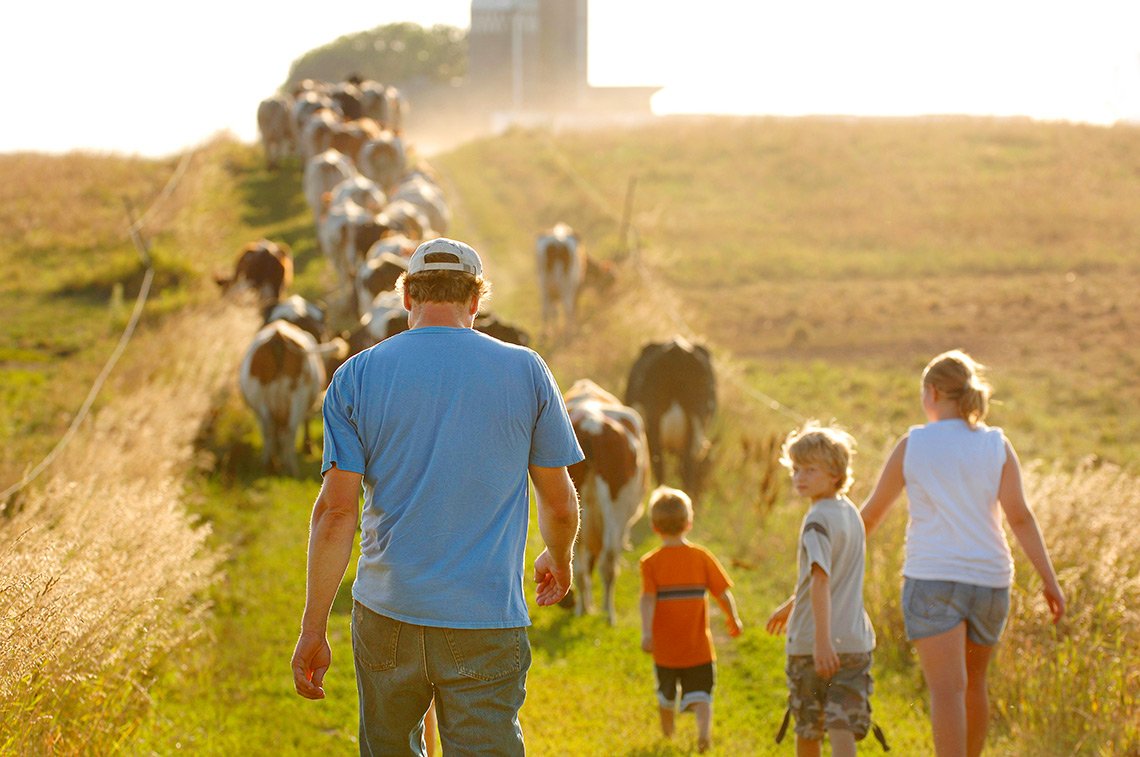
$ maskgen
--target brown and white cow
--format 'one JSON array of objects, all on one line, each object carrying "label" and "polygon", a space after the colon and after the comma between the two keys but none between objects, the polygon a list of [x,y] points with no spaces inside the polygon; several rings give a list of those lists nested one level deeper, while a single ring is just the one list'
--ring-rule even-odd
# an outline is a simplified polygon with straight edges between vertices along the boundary
[{"label": "brown and white cow", "polygon": [[286,321],[277,320],[268,324],[257,332],[241,363],[239,381],[243,397],[257,418],[263,440],[263,462],[271,472],[285,471],[292,476],[298,473],[297,446],[297,432],[314,408],[327,382],[327,375],[322,348],[310,334]]},{"label": "brown and white cow", "polygon": [[313,83],[313,87],[299,87],[294,93],[294,98],[291,113],[290,125],[294,143],[300,156],[304,158],[300,151],[300,140],[310,116],[323,109],[335,109],[337,104]]},{"label": "brown and white cow", "polygon": [[357,153],[356,164],[361,173],[377,182],[386,191],[391,191],[406,172],[407,168],[407,157],[402,138],[391,131],[383,131],[379,136],[365,142]]},{"label": "brown and white cow", "polygon": [[295,149],[291,120],[292,100],[288,95],[278,94],[261,101],[257,111],[257,120],[268,169],[275,169],[281,161],[291,156]]},{"label": "brown and white cow", "polygon": [[318,241],[321,249],[332,263],[342,285],[349,288],[346,296],[353,297],[352,282],[372,246],[383,238],[403,231],[404,227],[384,213],[376,214],[352,201],[352,199],[329,207],[318,224]]},{"label": "brown and white cow", "polygon": [[[407,271],[408,263],[407,257],[389,252],[382,252],[378,255],[373,255],[370,250],[367,260],[359,266],[354,282],[357,299],[358,312],[362,315],[370,309],[372,303],[381,292],[394,291],[399,277]],[[381,239],[373,248],[383,243]]]},{"label": "brown and white cow", "polygon": [[224,293],[234,293],[247,290],[255,292],[259,306],[265,313],[279,300],[282,293],[291,286],[293,275],[293,264],[291,251],[287,244],[262,239],[246,244],[239,252],[233,274],[229,276],[215,274],[214,279]]},{"label": "brown and white cow", "polygon": [[363,115],[373,119],[386,127],[389,122],[388,111],[388,103],[387,86],[374,80],[363,80],[357,84],[361,93],[361,106]]},{"label": "brown and white cow", "polygon": [[347,157],[335,150],[327,150],[306,161],[303,178],[303,193],[312,212],[315,224],[319,225],[325,208],[325,196],[340,184],[356,175],[355,168]]},{"label": "brown and white cow", "polygon": [[621,553],[628,545],[630,529],[644,512],[644,498],[648,487],[649,459],[647,442],[641,417],[634,409],[621,404],[619,400],[589,379],[580,379],[565,393],[564,398],[576,435],[585,454],[585,460],[570,467],[569,472],[581,499],[581,528],[578,536],[575,576],[576,613],[581,614],[591,609],[591,575],[596,564],[602,580],[604,591],[604,606],[610,626],[615,624],[614,585]]},{"label": "brown and white cow", "polygon": [[298,150],[303,160],[307,161],[333,147],[333,137],[336,129],[343,121],[340,115],[332,108],[321,108],[308,116],[298,139]]},{"label": "brown and white cow", "polygon": [[404,120],[410,112],[410,105],[401,90],[389,84],[385,89],[387,114],[384,123],[385,127],[399,134],[402,132]]},{"label": "brown and white cow", "polygon": [[539,235],[536,244],[536,258],[544,328],[549,329],[555,326],[560,314],[563,328],[568,328],[574,316],[577,299],[586,275],[586,256],[578,235],[571,227],[564,223],[558,223],[551,229]]},{"label": "brown and white cow", "polygon": [[446,235],[451,222],[451,212],[440,187],[429,175],[422,171],[416,171],[402,177],[391,197],[393,201],[404,200],[419,208],[427,218],[431,229],[439,235]]},{"label": "brown and white cow", "polygon": [[408,311],[404,308],[402,295],[394,291],[384,291],[377,295],[365,313],[361,317],[358,325],[346,338],[350,354],[355,354],[399,333],[408,330]]},{"label": "brown and white cow", "polygon": [[716,409],[715,377],[710,354],[704,346],[692,344],[678,335],[666,342],[647,344],[631,368],[624,401],[640,413],[645,422],[654,476],[658,484],[666,483],[665,458],[667,452],[678,457],[682,488],[696,499],[700,490],[709,447],[708,428]]},{"label": "brown and white cow", "polygon": [[401,233],[396,233],[383,237],[374,243],[368,250],[365,257],[371,259],[387,253],[409,259],[418,246],[418,242]]},{"label": "brown and white cow", "polygon": [[372,213],[379,213],[388,203],[387,195],[374,181],[365,176],[358,174],[354,175],[338,184],[327,195],[327,206],[330,207],[351,200]]},{"label": "brown and white cow", "polygon": [[404,199],[394,199],[387,204],[381,214],[385,225],[400,231],[409,238],[418,242],[438,236],[437,230],[432,227],[430,218],[420,207]]},{"label": "brown and white cow", "polygon": [[329,96],[336,104],[346,120],[350,121],[360,118],[363,114],[362,93],[356,84],[349,81],[343,81],[330,87]]},{"label": "brown and white cow", "polygon": [[299,295],[295,294],[278,302],[267,312],[263,326],[273,321],[279,320],[286,321],[308,333],[320,344],[329,340],[329,334],[326,315],[323,308]]},{"label": "brown and white cow", "polygon": [[338,150],[354,161],[354,163],[358,161],[363,145],[372,140],[379,138],[382,134],[382,130],[375,120],[369,118],[360,118],[332,124],[332,132],[329,147]]}]

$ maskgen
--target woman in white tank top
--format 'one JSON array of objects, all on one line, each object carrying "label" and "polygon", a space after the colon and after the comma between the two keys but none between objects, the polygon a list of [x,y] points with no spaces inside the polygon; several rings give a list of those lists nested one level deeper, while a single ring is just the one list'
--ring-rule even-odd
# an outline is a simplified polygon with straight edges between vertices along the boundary
[{"label": "woman in white tank top", "polygon": [[1014,562],[1000,522],[1003,511],[1014,535],[1044,583],[1044,596],[1054,623],[1064,614],[1065,600],[1035,518],[1025,498],[1019,461],[1013,448],[1000,429],[984,426],[990,390],[980,375],[981,366],[960,350],[937,355],[922,373],[922,405],[929,423],[913,427],[897,442],[861,512],[869,538],[905,487],[909,505],[904,576],[903,606],[908,638],[915,646],[931,698],[930,709],[936,755],[979,755],[984,745],[988,721],[987,668],[1006,618]]}]

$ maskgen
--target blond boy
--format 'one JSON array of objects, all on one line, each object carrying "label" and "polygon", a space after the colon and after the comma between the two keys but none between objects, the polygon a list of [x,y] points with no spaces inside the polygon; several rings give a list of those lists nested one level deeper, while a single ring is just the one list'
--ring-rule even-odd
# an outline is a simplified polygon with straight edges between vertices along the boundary
[{"label": "blond boy", "polygon": [[780,462],[790,469],[795,491],[811,503],[803,520],[798,541],[798,579],[795,594],[777,608],[765,625],[770,633],[787,632],[787,675],[790,713],[795,716],[797,755],[819,755],[824,732],[829,736],[833,755],[855,755],[855,742],[863,738],[870,728],[871,654],[875,644],[874,632],[863,606],[865,535],[860,513],[845,495],[852,481],[850,465],[855,441],[845,431],[810,423],[788,435]]},{"label": "blond boy", "polygon": [[707,595],[711,594],[723,610],[729,635],[736,638],[741,632],[742,626],[730,588],[732,583],[720,563],[709,551],[685,538],[693,525],[693,511],[690,498],[684,491],[661,486],[650,497],[650,516],[653,529],[662,538],[662,545],[641,558],[642,592],[640,603],[642,623],[642,649],[654,657],[661,728],[666,737],[672,737],[680,688],[679,710],[695,712],[698,731],[698,750],[704,753],[711,744],[712,692],[715,681],[715,652],[709,627]]}]

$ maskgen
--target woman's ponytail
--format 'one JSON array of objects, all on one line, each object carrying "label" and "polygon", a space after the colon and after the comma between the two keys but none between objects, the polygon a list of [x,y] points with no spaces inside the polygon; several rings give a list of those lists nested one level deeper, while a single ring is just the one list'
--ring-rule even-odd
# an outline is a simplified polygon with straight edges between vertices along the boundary
[{"label": "woman's ponytail", "polygon": [[937,389],[941,395],[957,402],[962,418],[972,426],[983,422],[988,412],[989,398],[993,390],[982,376],[983,366],[961,350],[953,350],[941,354],[932,359],[924,369],[922,381],[924,385],[930,385]]}]

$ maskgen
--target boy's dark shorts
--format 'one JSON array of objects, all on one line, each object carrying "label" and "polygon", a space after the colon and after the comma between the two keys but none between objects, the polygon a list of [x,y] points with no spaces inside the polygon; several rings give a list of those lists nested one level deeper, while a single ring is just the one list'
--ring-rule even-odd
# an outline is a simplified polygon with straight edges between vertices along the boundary
[{"label": "boy's dark shorts", "polygon": [[829,729],[846,730],[852,732],[856,740],[864,739],[870,727],[871,717],[870,696],[872,692],[871,653],[839,654],[840,670],[829,680],[821,679],[816,672],[812,655],[788,655],[786,670],[789,693],[789,707],[795,718],[795,733],[801,738],[819,741]]},{"label": "boy's dark shorts", "polygon": [[705,664],[686,668],[672,668],[655,665],[657,684],[657,697],[660,707],[664,709],[674,709],[677,705],[678,685],[681,691],[679,709],[684,712],[697,702],[711,703],[712,699],[711,695],[715,682],[715,664],[711,662]]}]

